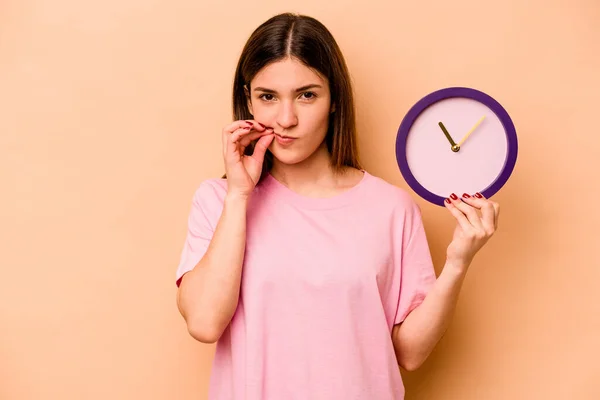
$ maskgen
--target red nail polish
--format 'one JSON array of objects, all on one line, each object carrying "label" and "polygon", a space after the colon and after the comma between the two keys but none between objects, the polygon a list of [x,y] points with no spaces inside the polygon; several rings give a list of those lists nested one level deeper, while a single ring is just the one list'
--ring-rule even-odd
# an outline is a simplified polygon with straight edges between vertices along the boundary
[{"label": "red nail polish", "polygon": [[445,201],[446,203],[450,204],[451,203],[450,199],[446,198]]},{"label": "red nail polish", "polygon": [[478,192],[474,195],[479,198],[483,198],[483,196]]},{"label": "red nail polish", "polygon": [[262,128],[266,128],[267,127],[263,124],[259,122],[258,123]]},{"label": "red nail polish", "polygon": [[463,195],[464,198],[470,198],[471,196],[469,194],[465,193]]},{"label": "red nail polish", "polygon": [[450,197],[454,200],[457,200],[458,198],[458,196],[456,194],[452,193]]}]

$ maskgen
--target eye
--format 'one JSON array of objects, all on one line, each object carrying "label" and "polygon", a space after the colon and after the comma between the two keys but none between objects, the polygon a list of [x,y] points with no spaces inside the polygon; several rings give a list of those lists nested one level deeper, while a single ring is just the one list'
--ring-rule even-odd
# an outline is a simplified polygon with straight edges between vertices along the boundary
[{"label": "eye", "polygon": [[304,92],[302,95],[304,99],[310,100],[311,99],[317,96],[316,95],[314,92]]},{"label": "eye", "polygon": [[258,96],[258,97],[263,100],[268,101],[272,101],[274,98],[273,94],[265,93]]}]

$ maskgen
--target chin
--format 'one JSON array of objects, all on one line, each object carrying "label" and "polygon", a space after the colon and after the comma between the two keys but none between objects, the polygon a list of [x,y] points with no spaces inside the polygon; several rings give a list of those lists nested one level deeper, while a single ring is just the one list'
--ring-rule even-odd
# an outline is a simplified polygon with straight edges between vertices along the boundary
[{"label": "chin", "polygon": [[276,160],[281,163],[287,165],[292,165],[300,163],[304,161],[309,157],[307,156],[303,156],[296,154],[287,154],[281,155],[274,152],[273,155]]},{"label": "chin", "polygon": [[309,158],[310,154],[305,154],[302,152],[286,150],[279,149],[275,148],[271,148],[270,150],[274,157],[277,161],[287,165],[292,165],[300,163],[304,161]]}]

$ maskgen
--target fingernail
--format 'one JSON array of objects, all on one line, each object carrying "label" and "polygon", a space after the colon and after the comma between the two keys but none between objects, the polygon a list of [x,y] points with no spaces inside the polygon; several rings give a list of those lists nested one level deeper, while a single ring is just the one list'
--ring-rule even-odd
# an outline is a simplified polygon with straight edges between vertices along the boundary
[{"label": "fingernail", "polygon": [[463,195],[464,198],[470,198],[471,196],[469,194],[465,193]]},{"label": "fingernail", "polygon": [[456,194],[452,193],[450,197],[454,200],[457,200],[458,198],[458,196]]},{"label": "fingernail", "polygon": [[475,195],[476,197],[481,198],[483,197],[478,191]]},{"label": "fingernail", "polygon": [[449,204],[451,203],[451,200],[448,198],[447,199],[446,197],[445,202]]},{"label": "fingernail", "polygon": [[259,122],[258,123],[261,127],[265,128],[267,127],[263,124]]}]

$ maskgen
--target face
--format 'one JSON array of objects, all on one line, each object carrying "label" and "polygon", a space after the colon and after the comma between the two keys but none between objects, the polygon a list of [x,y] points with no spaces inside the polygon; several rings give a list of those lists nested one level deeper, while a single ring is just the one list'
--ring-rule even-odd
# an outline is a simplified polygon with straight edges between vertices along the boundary
[{"label": "face", "polygon": [[295,59],[288,58],[268,65],[258,72],[250,84],[251,92],[249,97],[248,106],[256,121],[273,128],[276,135],[269,148],[277,160],[285,164],[298,164],[317,152],[325,149],[324,142],[328,127],[328,122],[331,110],[329,84],[327,80],[314,71]]}]

